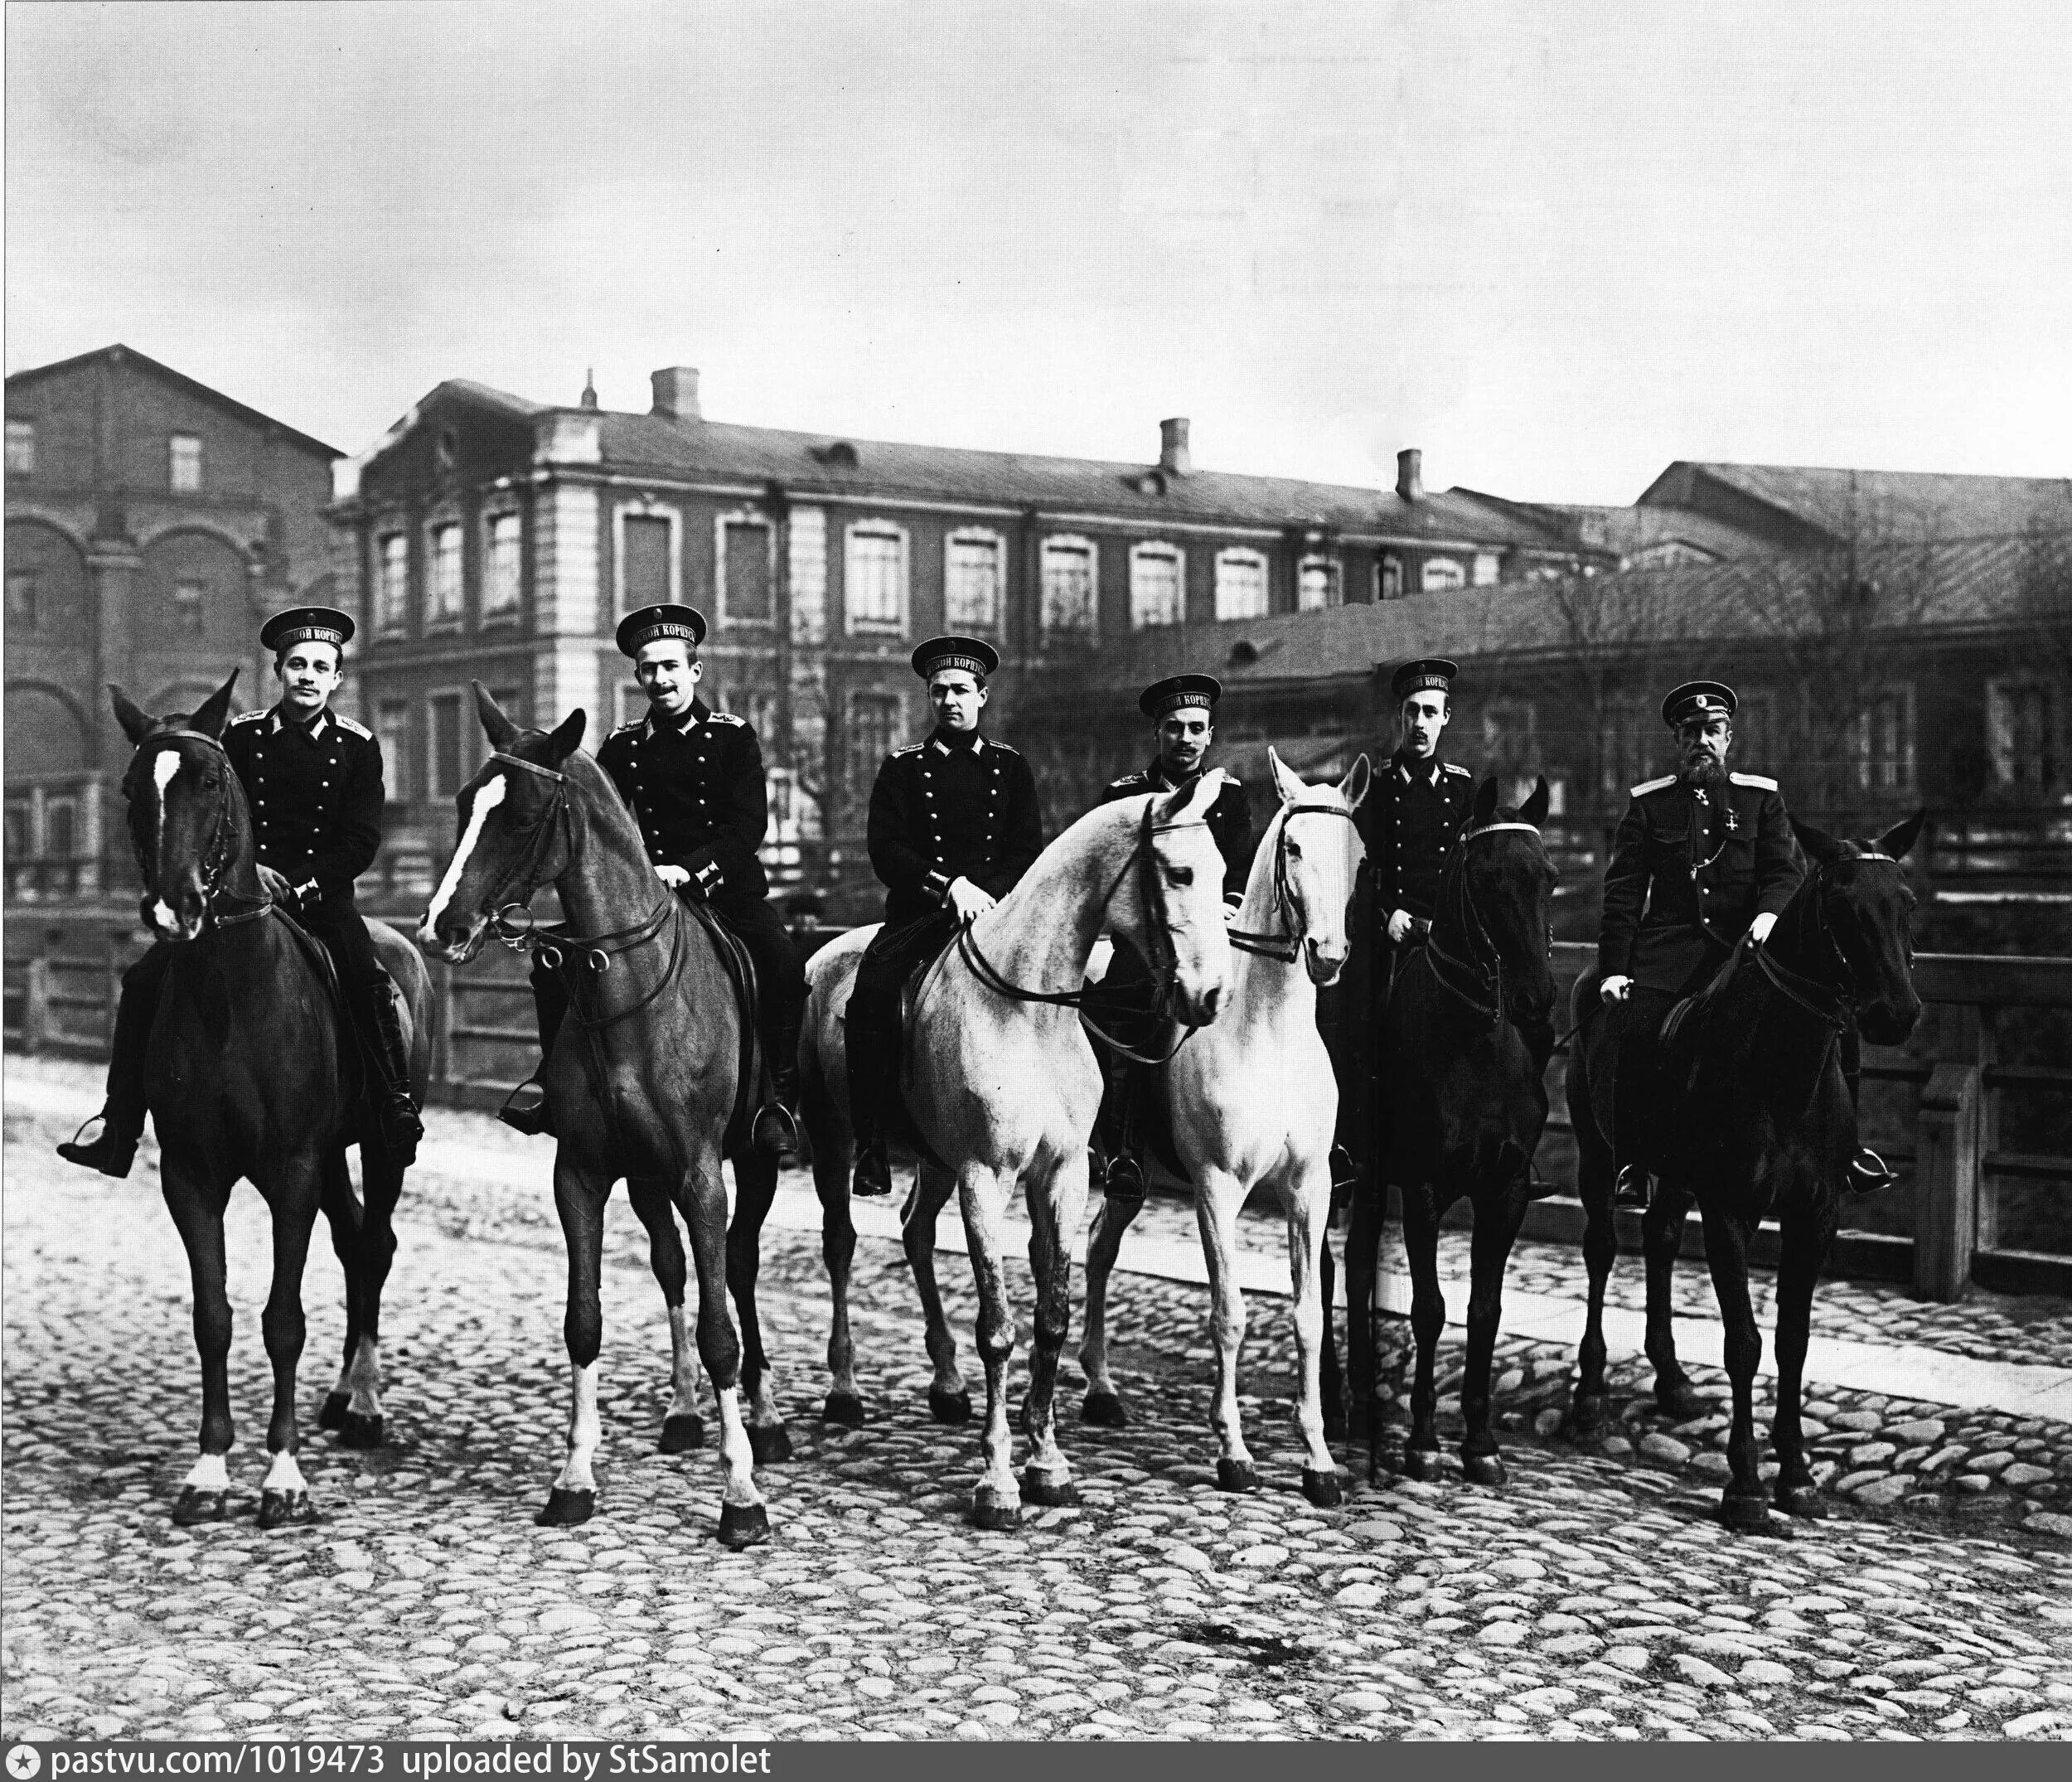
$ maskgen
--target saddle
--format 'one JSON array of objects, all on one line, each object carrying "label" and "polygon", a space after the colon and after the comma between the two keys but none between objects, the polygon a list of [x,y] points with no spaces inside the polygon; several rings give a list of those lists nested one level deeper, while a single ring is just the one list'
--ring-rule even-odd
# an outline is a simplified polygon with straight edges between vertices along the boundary
[{"label": "saddle", "polygon": [[746,1144],[755,1111],[769,1096],[766,1061],[760,1048],[758,1023],[758,991],[753,961],[746,947],[704,897],[680,895],[680,901],[709,936],[733,990],[741,1035],[735,1099],[723,1140],[723,1155],[731,1155]]},{"label": "saddle", "polygon": [[[370,1042],[358,1033],[344,996],[336,961],[327,945],[277,904],[269,913],[278,918],[310,967],[330,1005],[337,1036],[341,1084],[350,1101],[359,1102],[365,1097],[371,1075],[365,1050]],[[382,993],[400,1005],[401,995],[390,974],[375,960]]]},{"label": "saddle", "polygon": [[1680,1058],[1679,1044],[1686,1050],[1695,1041],[1712,1005],[1736,971],[1747,949],[1737,944],[1713,976],[1702,989],[1673,1004],[1664,1018],[1657,1038],[1666,1058]]}]

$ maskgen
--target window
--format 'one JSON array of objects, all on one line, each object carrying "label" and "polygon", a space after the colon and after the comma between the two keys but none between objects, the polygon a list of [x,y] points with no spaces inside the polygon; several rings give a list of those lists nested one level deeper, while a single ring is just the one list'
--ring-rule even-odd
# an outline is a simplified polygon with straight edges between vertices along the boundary
[{"label": "window", "polygon": [[68,860],[76,856],[78,836],[78,806],[76,797],[67,795],[61,797],[47,797],[43,807],[44,834],[41,854],[45,859]]},{"label": "window", "polygon": [[405,700],[381,700],[376,709],[375,732],[382,758],[385,785],[396,801],[406,802],[412,799],[414,783],[411,759],[409,705]]},{"label": "window", "polygon": [[849,629],[900,631],[904,628],[907,588],[907,537],[903,530],[882,522],[862,522],[851,525],[847,533],[845,585]]},{"label": "window", "polygon": [[1493,585],[1498,582],[1500,574],[1500,559],[1498,554],[1493,552],[1478,552],[1474,558],[1473,572],[1473,584],[1477,587]]},{"label": "window", "polygon": [[177,493],[198,492],[202,487],[202,443],[197,436],[177,433],[168,436],[168,473],[170,491]]},{"label": "window", "polygon": [[27,797],[11,797],[6,801],[4,809],[4,835],[6,855],[9,860],[21,860],[31,856],[33,808]]},{"label": "window", "polygon": [[1491,701],[1484,709],[1482,723],[1484,758],[1493,772],[1515,778],[1523,775],[1536,753],[1534,706],[1530,701],[1502,699]]},{"label": "window", "polygon": [[191,633],[200,633],[205,629],[208,588],[206,582],[197,579],[184,579],[176,582],[173,592],[175,611],[180,628]]},{"label": "window", "polygon": [[743,719],[756,734],[759,743],[767,748],[774,733],[777,719],[777,695],[768,689],[738,690],[733,694],[728,709]]},{"label": "window", "polygon": [[522,519],[517,512],[508,512],[494,515],[488,519],[486,559],[484,567],[482,610],[484,617],[514,612],[520,604],[522,559]]},{"label": "window", "polygon": [[6,424],[6,448],[5,466],[7,474],[17,476],[33,475],[36,467],[36,437],[35,423],[29,420],[9,419]]},{"label": "window", "polygon": [[462,782],[461,743],[462,698],[457,692],[433,695],[428,701],[426,796],[431,800],[455,797]]},{"label": "window", "polygon": [[772,579],[772,528],[759,520],[727,518],[719,522],[719,612],[728,621],[767,623],[773,618]]},{"label": "window", "polygon": [[1043,541],[1040,560],[1041,598],[1040,623],[1044,634],[1087,634],[1094,632],[1098,598],[1097,550],[1092,540],[1075,536],[1055,536]]},{"label": "window", "polygon": [[627,513],[621,516],[621,601],[622,610],[630,611],[672,600],[671,567],[674,528],[670,516]]},{"label": "window", "polygon": [[2002,785],[2041,788],[2055,784],[2059,778],[2058,736],[2052,686],[2046,683],[2010,680],[1988,683],[1989,740],[1997,782]]},{"label": "window", "polygon": [[456,523],[445,521],[430,529],[428,572],[428,623],[453,622],[460,619],[462,609],[462,528]]},{"label": "window", "polygon": [[7,574],[5,614],[8,628],[31,631],[38,628],[40,608],[37,577],[34,572],[19,571]]},{"label": "window", "polygon": [[1162,542],[1148,542],[1135,545],[1130,551],[1130,622],[1133,629],[1180,624],[1184,617],[1184,556],[1177,548]]},{"label": "window", "polygon": [[1000,627],[1004,551],[1001,538],[988,530],[965,530],[951,533],[946,542],[945,588],[945,625],[952,631],[991,632]]},{"label": "window", "polygon": [[1244,549],[1232,549],[1219,552],[1216,561],[1215,615],[1218,621],[1256,618],[1266,616],[1268,610],[1267,560],[1259,551]]},{"label": "window", "polygon": [[856,692],[850,695],[847,759],[847,785],[852,799],[868,799],[874,784],[878,770],[896,745],[902,729],[902,700],[896,693]]},{"label": "window", "polygon": [[408,620],[408,538],[403,533],[395,533],[380,539],[376,596],[376,628],[386,631],[403,630]]},{"label": "window", "polygon": [[1386,601],[1400,598],[1403,591],[1402,563],[1393,554],[1384,554],[1377,564],[1377,600]]},{"label": "window", "polygon": [[1432,558],[1424,564],[1421,574],[1421,587],[1424,592],[1438,592],[1458,589],[1466,585],[1466,577],[1460,563],[1450,558]]},{"label": "window", "polygon": [[1603,797],[1610,802],[1622,801],[1631,787],[1653,777],[1653,761],[1659,746],[1666,747],[1667,735],[1654,709],[1637,695],[1619,695],[1606,701],[1601,721],[1600,787]]},{"label": "window", "polygon": [[1857,719],[1852,740],[1857,788],[1870,791],[1905,791],[1914,787],[1915,774],[1912,688],[1905,685],[1874,690]]},{"label": "window", "polygon": [[1303,611],[1321,610],[1340,603],[1340,565],[1333,559],[1311,558],[1304,559],[1300,567],[1298,588],[1298,609]]}]

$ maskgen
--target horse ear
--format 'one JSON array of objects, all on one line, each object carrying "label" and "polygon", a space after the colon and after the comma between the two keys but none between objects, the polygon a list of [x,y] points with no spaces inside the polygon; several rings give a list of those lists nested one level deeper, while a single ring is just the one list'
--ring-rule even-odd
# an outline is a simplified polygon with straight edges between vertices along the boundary
[{"label": "horse ear", "polygon": [[502,710],[479,681],[472,681],[479,719],[493,748],[498,750],[507,750],[519,734],[517,726]]},{"label": "horse ear", "polygon": [[1156,820],[1161,822],[1174,822],[1204,818],[1230,777],[1220,769],[1211,769],[1180,783],[1169,793],[1157,796]]},{"label": "horse ear", "polygon": [[1304,790],[1303,782],[1280,760],[1276,752],[1269,745],[1268,752],[1270,768],[1278,796],[1284,805],[1293,803],[1300,798]]},{"label": "horse ear", "polygon": [[1484,781],[1475,794],[1471,810],[1471,821],[1478,826],[1487,824],[1493,820],[1498,803],[1498,782],[1493,775]]},{"label": "horse ear", "polygon": [[1878,838],[1877,847],[1896,860],[1905,858],[1915,844],[1925,823],[1925,808],[1917,811],[1914,816],[1890,829]]},{"label": "horse ear", "polygon": [[1362,752],[1339,785],[1339,791],[1346,801],[1348,810],[1357,810],[1370,791],[1372,782],[1372,772],[1368,756]]},{"label": "horse ear", "polygon": [[114,709],[119,723],[133,746],[139,745],[157,725],[158,720],[132,703],[119,685],[109,684],[109,689]]},{"label": "horse ear", "polygon": [[1537,828],[1543,823],[1551,801],[1550,790],[1546,777],[1542,773],[1538,778],[1534,790],[1520,808],[1519,814],[1521,820]]},{"label": "horse ear", "polygon": [[587,722],[586,713],[580,707],[574,711],[553,731],[549,738],[549,750],[550,759],[558,765],[575,752],[582,742]]},{"label": "horse ear", "polygon": [[220,739],[229,715],[230,706],[240,671],[234,668],[228,680],[204,704],[188,721],[188,727],[212,738]]},{"label": "horse ear", "polygon": [[1800,846],[1810,860],[1817,865],[1833,864],[1849,857],[1847,848],[1825,832],[1792,819],[1792,828]]}]

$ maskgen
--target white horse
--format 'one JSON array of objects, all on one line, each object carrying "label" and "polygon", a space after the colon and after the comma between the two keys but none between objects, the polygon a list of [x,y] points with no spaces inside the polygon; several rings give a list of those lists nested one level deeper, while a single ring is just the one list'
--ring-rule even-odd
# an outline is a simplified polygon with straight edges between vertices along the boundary
[{"label": "white horse", "polygon": [[[956,1421],[963,1388],[932,1278],[932,1227],[951,1185],[958,1189],[980,1305],[976,1338],[988,1387],[980,1473],[971,1516],[980,1528],[1015,1527],[1023,1500],[1048,1506],[1073,1501],[1070,1464],[1056,1443],[1053,1402],[1058,1358],[1068,1329],[1072,1246],[1085,1212],[1088,1142],[1101,1094],[1101,1076],[1075,1012],[1090,957],[1104,925],[1130,938],[1167,985],[1173,1018],[1199,1028],[1217,1018],[1232,967],[1219,896],[1222,864],[1205,819],[1226,776],[1214,772],[1172,792],[1116,801],[1090,811],[1052,842],[1009,896],[966,927],[924,979],[906,1042],[902,1082],[917,1131],[947,1171],[925,1167],[908,1205],[906,1247],[930,1310],[930,1350],[938,1368],[931,1400],[939,1418]],[[1034,1445],[1024,1477],[1014,1475],[1004,1384],[1015,1328],[1004,1276],[1004,1229],[1008,1204],[1018,1184],[1026,1193],[1037,1291],[1036,1344],[1022,1421]],[[840,1126],[829,1105],[853,960],[832,948],[815,960],[806,1072],[816,1152]],[[830,1353],[841,1392],[847,1334],[840,1325]]]},{"label": "white horse", "polygon": [[[1177,1151],[1192,1183],[1210,1280],[1218,1383],[1211,1417],[1219,1445],[1218,1484],[1227,1491],[1255,1489],[1257,1475],[1242,1432],[1237,1402],[1237,1363],[1247,1317],[1235,1268],[1237,1215],[1253,1187],[1266,1182],[1278,1194],[1286,1221],[1300,1376],[1295,1417],[1305,1452],[1302,1489],[1311,1503],[1328,1506],[1341,1501],[1335,1464],[1324,1439],[1319,1370],[1324,1320],[1319,1270],[1331,1198],[1329,1157],[1339,1108],[1336,1080],[1316,1023],[1316,989],[1334,983],[1349,956],[1347,908],[1364,849],[1351,817],[1370,787],[1370,765],[1363,754],[1337,786],[1307,787],[1268,751],[1280,805],[1258,845],[1232,938],[1244,956],[1236,961],[1228,1006],[1218,1023],[1193,1037],[1159,1071]],[[1092,1422],[1125,1421],[1108,1369],[1104,1301],[1122,1236],[1142,1202],[1105,1200],[1088,1248],[1087,1324],[1080,1358],[1089,1385],[1082,1415]],[[1153,1159],[1152,1174],[1174,1180]]]}]

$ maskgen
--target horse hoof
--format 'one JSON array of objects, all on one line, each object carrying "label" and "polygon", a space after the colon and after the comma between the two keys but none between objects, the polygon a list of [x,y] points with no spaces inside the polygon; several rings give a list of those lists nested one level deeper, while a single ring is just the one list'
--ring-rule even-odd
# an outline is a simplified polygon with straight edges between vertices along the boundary
[{"label": "horse hoof", "polygon": [[1658,1409],[1677,1421],[1683,1421],[1710,1415],[1714,1408],[1711,1402],[1701,1397],[1687,1381],[1681,1381],[1668,1386],[1657,1386],[1655,1396]]},{"label": "horse hoof", "polygon": [[1776,1489],[1774,1500],[1776,1508],[1788,1515],[1808,1520],[1825,1520],[1830,1516],[1830,1507],[1816,1486],[1808,1483],[1788,1487],[1780,1484]]},{"label": "horse hoof", "polygon": [[1080,1414],[1082,1423],[1095,1426],[1110,1428],[1129,1427],[1130,1417],[1119,1396],[1112,1392],[1090,1391],[1083,1399]]},{"label": "horse hoof", "polygon": [[333,1390],[326,1396],[317,1419],[317,1428],[327,1431],[336,1431],[343,1427],[350,1407],[350,1393]]},{"label": "horse hoof", "polygon": [[681,1413],[666,1416],[661,1430],[657,1451],[663,1454],[676,1454],[691,1451],[702,1447],[705,1439],[705,1429],[702,1418],[695,1413]]},{"label": "horse hoof", "polygon": [[315,1508],[306,1489],[289,1491],[263,1490],[258,1519],[259,1528],[269,1530],[285,1526],[308,1524],[317,1521]]},{"label": "horse hoof", "polygon": [[1572,1402],[1566,1431],[1574,1439],[1585,1439],[1601,1433],[1609,1418],[1609,1400],[1604,1394],[1576,1396]]},{"label": "horse hoof", "polygon": [[173,1522],[179,1526],[191,1526],[223,1521],[227,1516],[227,1492],[221,1490],[204,1490],[190,1485],[183,1487],[172,1513]]},{"label": "horse hoof", "polygon": [[1324,1471],[1305,1466],[1301,1475],[1301,1487],[1304,1496],[1312,1505],[1320,1508],[1334,1508],[1343,1503],[1343,1489],[1336,1470]]},{"label": "horse hoof", "polygon": [[723,1503],[718,1533],[719,1542],[736,1551],[770,1542],[771,1532],[766,1508],[760,1504],[744,1505]]},{"label": "horse hoof", "polygon": [[1418,1481],[1427,1481],[1437,1477],[1441,1470],[1439,1451],[1435,1449],[1408,1447],[1404,1453],[1402,1470],[1406,1476]]},{"label": "horse hoof", "polygon": [[792,1451],[787,1430],[782,1423],[767,1426],[749,1426],[747,1431],[754,1464],[765,1466],[786,1463],[792,1459]]},{"label": "horse hoof", "polygon": [[933,1420],[945,1425],[957,1425],[969,1422],[972,1416],[972,1401],[967,1390],[951,1392],[932,1384],[928,1392],[928,1404]]},{"label": "horse hoof", "polygon": [[822,1408],[821,1419],[824,1422],[849,1429],[861,1428],[865,1421],[865,1412],[862,1400],[854,1393],[832,1390],[829,1394]]},{"label": "horse hoof", "polygon": [[593,1489],[569,1490],[554,1486],[545,1506],[535,1518],[538,1525],[547,1527],[574,1527],[587,1522],[594,1514],[596,1494]]},{"label": "horse hoof", "polygon": [[975,1491],[968,1518],[972,1525],[981,1529],[1011,1532],[1019,1527],[1021,1513],[1021,1500],[1019,1493],[1012,1499],[1006,1498],[989,1484],[980,1484]]},{"label": "horse hoof", "polygon": [[1032,1466],[1025,1470],[1021,1479],[1021,1498],[1024,1504],[1046,1508],[1077,1505],[1082,1501],[1069,1477],[1046,1474]]},{"label": "horse hoof", "polygon": [[1757,1533],[1767,1532],[1770,1520],[1768,1507],[1760,1495],[1739,1495],[1731,1490],[1722,1494],[1718,1518],[1726,1528],[1736,1532]]},{"label": "horse hoof", "polygon": [[339,1436],[341,1445],[349,1449],[370,1450],[382,1447],[385,1439],[384,1417],[379,1413],[370,1416],[347,1411],[340,1424]]},{"label": "horse hoof", "polygon": [[1493,1453],[1474,1455],[1463,1452],[1462,1460],[1464,1477],[1470,1483],[1489,1487],[1501,1487],[1506,1481],[1506,1470],[1499,1455]]},{"label": "horse hoof", "polygon": [[1218,1459],[1217,1468],[1218,1489],[1229,1493],[1250,1493],[1258,1489],[1258,1479],[1254,1464],[1249,1460],[1235,1460],[1225,1457]]}]

